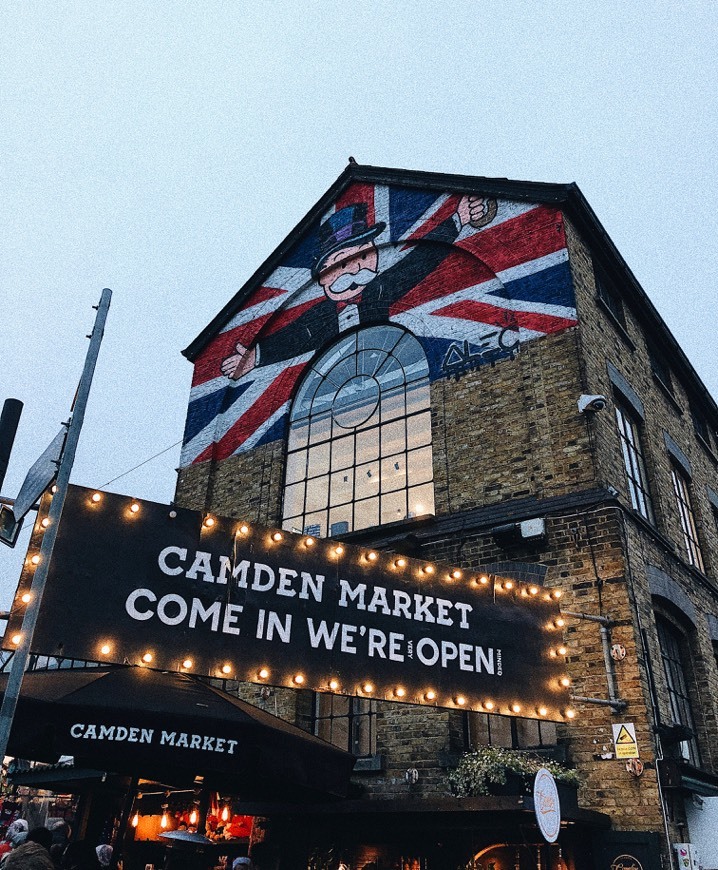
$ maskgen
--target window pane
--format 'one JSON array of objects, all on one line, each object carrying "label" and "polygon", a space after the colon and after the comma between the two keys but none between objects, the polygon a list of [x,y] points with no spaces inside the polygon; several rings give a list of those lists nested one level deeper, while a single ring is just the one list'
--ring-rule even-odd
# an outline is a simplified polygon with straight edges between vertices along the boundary
[{"label": "window pane", "polygon": [[304,504],[305,482],[301,482],[290,486],[285,487],[284,502],[284,517],[295,516],[304,512]]},{"label": "window pane", "polygon": [[406,460],[404,455],[397,455],[389,458],[382,459],[381,464],[381,488],[382,492],[389,492],[406,488]]},{"label": "window pane", "polygon": [[299,526],[294,529],[296,531],[298,530],[306,534],[310,534],[316,537],[324,536],[327,534],[326,515],[326,511],[318,511],[313,513],[307,513],[304,517],[303,526]]},{"label": "window pane", "polygon": [[358,465],[378,458],[379,454],[380,428],[376,427],[356,435],[356,451],[354,464]]},{"label": "window pane", "polygon": [[429,411],[410,417],[407,422],[408,434],[408,445],[409,449],[431,444],[431,419]]},{"label": "window pane", "polygon": [[434,513],[434,499],[433,484],[424,484],[424,485],[412,488],[408,491],[408,503],[409,507],[408,514],[409,517],[426,515]]},{"label": "window pane", "polygon": [[353,506],[351,503],[346,505],[329,509],[329,519],[328,536],[335,537],[339,535],[344,534],[352,529],[352,522]]},{"label": "window pane", "polygon": [[301,450],[295,453],[291,453],[287,456],[286,479],[286,483],[290,484],[299,480],[303,480],[306,475],[306,471],[307,451]]},{"label": "window pane", "polygon": [[382,421],[387,421],[405,416],[405,394],[403,389],[401,390],[394,390],[382,393],[381,412]]},{"label": "window pane", "polygon": [[374,498],[356,502],[354,514],[354,528],[358,529],[365,528],[379,524],[379,498]]},{"label": "window pane", "polygon": [[411,385],[407,391],[407,413],[412,413],[426,409],[430,406],[430,389],[428,383],[417,382]]},{"label": "window pane", "polygon": [[378,495],[380,479],[380,466],[378,461],[361,465],[356,467],[355,486],[355,499],[359,499],[368,497]]},{"label": "window pane", "polygon": [[402,419],[397,421],[391,422],[382,427],[381,438],[381,450],[382,456],[389,456],[405,450],[406,444],[406,427],[405,420]]},{"label": "window pane", "polygon": [[354,480],[354,468],[348,468],[331,475],[330,482],[330,505],[334,506],[348,503],[353,500]]},{"label": "window pane", "polygon": [[331,463],[333,469],[343,469],[355,465],[354,452],[354,434],[333,440],[331,451]]},{"label": "window pane", "polygon": [[306,502],[306,511],[308,512],[327,507],[328,503],[328,478],[327,475],[307,481]]},{"label": "window pane", "polygon": [[408,475],[408,482],[410,486],[416,484],[423,483],[432,479],[433,475],[432,460],[432,450],[430,446],[417,449],[409,452],[407,457]]},{"label": "window pane", "polygon": [[331,420],[328,414],[315,415],[311,418],[310,435],[310,443],[315,444],[319,442],[327,440],[330,436],[331,432]]},{"label": "window pane", "polygon": [[402,489],[401,491],[387,494],[382,496],[381,503],[381,522],[386,523],[395,522],[406,518],[407,513],[406,502],[406,491]]},{"label": "window pane", "polygon": [[310,448],[308,454],[308,465],[307,476],[311,478],[322,474],[326,474],[329,468],[330,446],[328,442]]}]

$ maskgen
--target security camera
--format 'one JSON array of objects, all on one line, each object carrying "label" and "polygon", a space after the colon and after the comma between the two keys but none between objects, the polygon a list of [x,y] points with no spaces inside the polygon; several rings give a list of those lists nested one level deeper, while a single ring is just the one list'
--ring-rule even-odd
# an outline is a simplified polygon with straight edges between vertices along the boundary
[{"label": "security camera", "polygon": [[606,406],[607,400],[604,395],[590,395],[584,394],[579,397],[577,402],[579,413],[592,413],[603,410]]}]

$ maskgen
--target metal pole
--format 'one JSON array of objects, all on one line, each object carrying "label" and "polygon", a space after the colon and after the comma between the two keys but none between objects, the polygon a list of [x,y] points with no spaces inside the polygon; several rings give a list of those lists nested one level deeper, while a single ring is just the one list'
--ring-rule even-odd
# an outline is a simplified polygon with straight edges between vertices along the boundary
[{"label": "metal pole", "polygon": [[2,413],[0,416],[0,489],[2,488],[9,462],[9,458],[11,453],[23,406],[23,403],[19,399],[7,398],[4,403]]},{"label": "metal pole", "polygon": [[35,571],[29,592],[31,596],[22,625],[21,638],[13,656],[0,712],[0,760],[6,755],[10,734],[24,674],[29,658],[44,589],[73,465],[90,389],[112,294],[110,289],[103,289],[100,301],[82,374],[75,399],[71,420],[68,425],[67,437],[58,468],[55,493],[52,499],[48,515],[49,523],[44,533],[39,554],[40,561]]}]

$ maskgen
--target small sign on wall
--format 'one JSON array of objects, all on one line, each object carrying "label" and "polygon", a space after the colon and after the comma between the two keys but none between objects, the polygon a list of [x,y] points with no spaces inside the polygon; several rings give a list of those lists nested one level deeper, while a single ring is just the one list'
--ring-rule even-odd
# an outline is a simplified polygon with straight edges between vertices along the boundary
[{"label": "small sign on wall", "polygon": [[639,755],[635,730],[635,725],[629,722],[627,723],[612,723],[613,736],[613,740],[615,748],[615,755],[617,759],[638,759]]}]

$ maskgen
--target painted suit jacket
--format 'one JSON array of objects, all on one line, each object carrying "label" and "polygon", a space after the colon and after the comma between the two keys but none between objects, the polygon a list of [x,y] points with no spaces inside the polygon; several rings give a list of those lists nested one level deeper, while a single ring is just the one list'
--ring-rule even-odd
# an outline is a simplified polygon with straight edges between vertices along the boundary
[{"label": "painted suit jacket", "polygon": [[[382,271],[364,287],[360,300],[357,305],[360,325],[389,321],[391,306],[430,274],[452,252],[450,247],[460,232],[458,221],[453,215],[424,236],[406,256],[392,266]],[[259,340],[256,345],[258,355],[257,366],[264,366],[316,350],[340,335],[338,303],[325,297],[283,328]],[[445,244],[423,244],[423,240]]]}]

